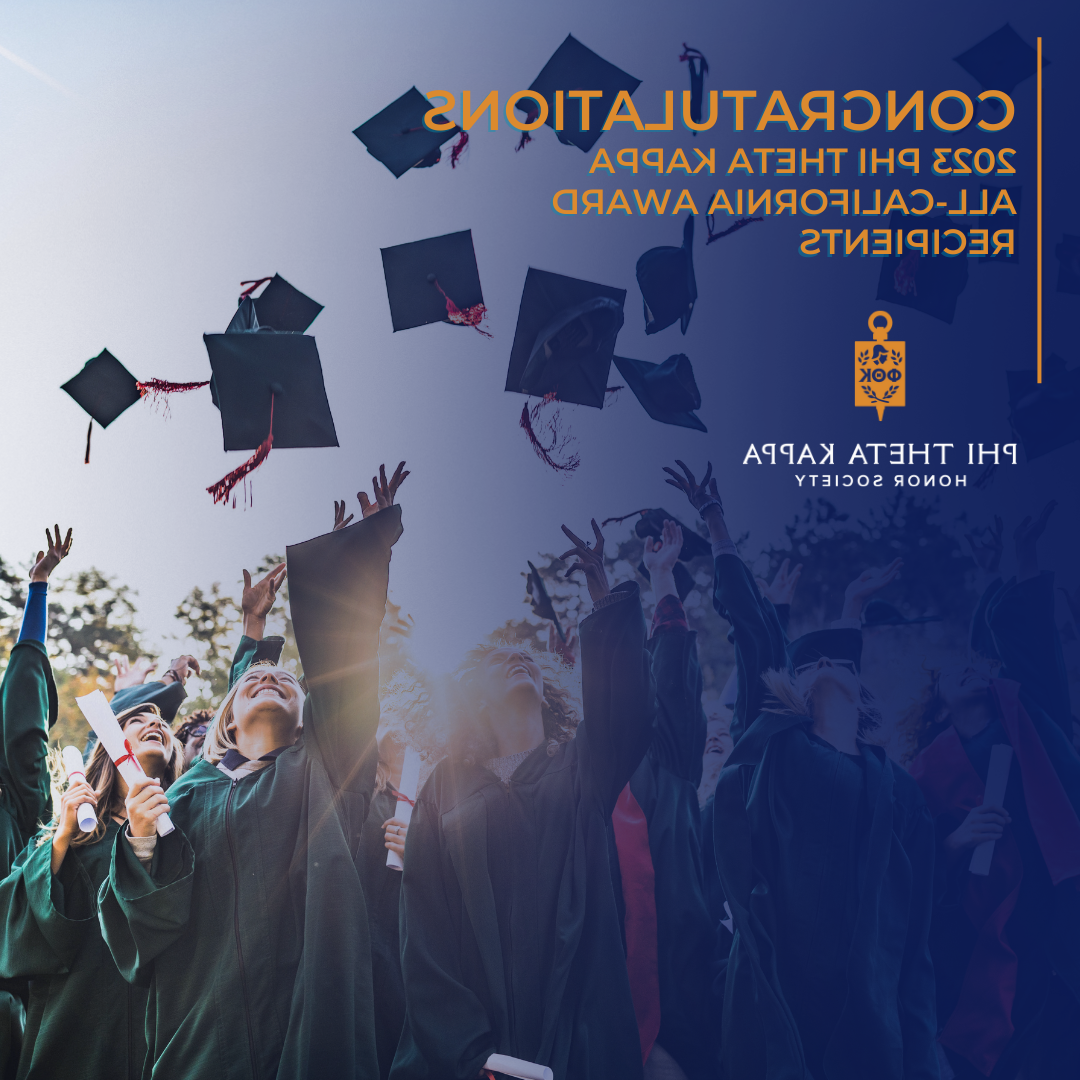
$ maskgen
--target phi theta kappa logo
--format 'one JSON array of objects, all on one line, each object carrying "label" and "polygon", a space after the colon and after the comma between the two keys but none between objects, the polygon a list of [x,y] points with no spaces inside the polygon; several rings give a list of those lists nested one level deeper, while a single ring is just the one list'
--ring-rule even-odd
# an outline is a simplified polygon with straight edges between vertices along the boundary
[{"label": "phi theta kappa logo", "polygon": [[[905,342],[886,340],[894,322],[887,311],[876,311],[869,317],[868,324],[874,340],[855,342],[855,405],[876,407],[879,420],[883,420],[886,406],[905,406]],[[879,318],[886,320],[884,327],[874,325]]]}]

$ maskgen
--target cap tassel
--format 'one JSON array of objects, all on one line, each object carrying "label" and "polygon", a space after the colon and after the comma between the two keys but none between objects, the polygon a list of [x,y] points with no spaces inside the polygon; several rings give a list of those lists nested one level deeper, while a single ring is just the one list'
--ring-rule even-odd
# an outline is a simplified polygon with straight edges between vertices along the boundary
[{"label": "cap tassel", "polygon": [[617,517],[611,517],[602,521],[601,526],[602,528],[611,523],[621,523],[631,517],[636,515],[643,516],[649,512],[651,508],[644,508],[625,515]]},{"label": "cap tassel", "polygon": [[[611,395],[617,395],[621,391],[625,389],[625,385],[619,385],[607,387],[605,393]],[[613,403],[616,399],[614,396],[610,399]]]},{"label": "cap tassel", "polygon": [[88,427],[85,453],[84,464],[88,465],[90,462],[90,454],[91,438],[93,426],[93,419],[91,419]]},{"label": "cap tassel", "polygon": [[[530,124],[534,122],[539,114],[538,108],[533,102],[526,110],[526,123]],[[520,151],[524,148],[526,144],[532,141],[532,137],[530,131],[523,131],[516,149],[516,153]]]},{"label": "cap tassel", "polygon": [[[699,50],[691,48],[684,42],[683,51],[679,58],[679,62],[688,62],[691,86],[690,113],[691,119],[696,123],[701,124],[701,111],[703,92],[703,80],[709,69],[707,60]],[[695,138],[697,132],[693,131]]]},{"label": "cap tassel", "polygon": [[713,231],[714,214],[706,214],[706,220],[708,231],[708,236],[706,240],[706,245],[732,234],[752,223],[764,221],[762,217],[745,217],[737,219],[731,227],[718,233]]},{"label": "cap tassel", "polygon": [[468,144],[469,140],[469,132],[462,130],[458,139],[451,149],[450,163],[452,169],[455,168],[458,161],[462,153]]},{"label": "cap tassel", "polygon": [[[273,416],[275,395],[271,393],[270,429],[267,436],[250,458],[228,474],[221,480],[206,489],[212,496],[215,504],[227,501],[236,485],[246,478],[265,461],[271,451],[273,440]],[[245,499],[250,503],[250,490],[245,490]],[[231,506],[236,507],[235,495]]]},{"label": "cap tassel", "polygon": [[487,311],[486,306],[482,303],[470,306],[463,311],[459,309],[435,277],[433,284],[443,296],[446,302],[447,318],[452,324],[474,327],[480,334],[492,338],[491,333],[480,328],[479,323],[486,317]]},{"label": "cap tassel", "polygon": [[893,278],[894,288],[897,293],[902,296],[910,295],[917,296],[916,275],[920,254],[916,251],[908,251],[901,259],[894,272]]},{"label": "cap tassel", "polygon": [[559,430],[559,420],[560,412],[557,408],[546,421],[544,425],[551,437],[550,445],[544,447],[534,430],[533,423],[538,420],[541,408],[555,400],[555,393],[549,393],[532,409],[531,418],[528,402],[523,408],[519,423],[520,427],[525,431],[536,454],[555,471],[570,473],[574,472],[580,464],[579,454],[573,454],[563,462],[558,462],[551,456],[553,452],[563,451],[569,440],[569,436],[561,437]]},{"label": "cap tassel", "polygon": [[190,382],[175,382],[154,378],[146,380],[137,382],[137,386],[140,397],[146,398],[150,401],[151,407],[156,409],[159,404],[163,406],[163,415],[168,416],[168,394],[179,393],[195,390],[209,385],[210,380]]},{"label": "cap tassel", "polygon": [[247,298],[258,288],[263,284],[271,281],[272,277],[265,277],[257,280],[242,281],[241,284],[242,291],[239,298],[240,301]]}]

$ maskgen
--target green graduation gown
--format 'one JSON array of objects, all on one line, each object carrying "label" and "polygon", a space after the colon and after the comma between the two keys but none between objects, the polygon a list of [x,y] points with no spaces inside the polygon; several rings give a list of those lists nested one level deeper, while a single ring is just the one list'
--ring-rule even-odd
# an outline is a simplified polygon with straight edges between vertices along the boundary
[{"label": "green graduation gown", "polygon": [[474,1080],[489,1054],[499,1052],[550,1066],[558,1080],[631,1080],[642,1075],[641,1053],[608,864],[607,827],[617,797],[642,758],[652,736],[654,697],[645,628],[636,585],[624,582],[580,626],[584,719],[575,738],[549,757],[546,746],[537,747],[505,785],[484,767],[442,760],[423,788],[411,821],[403,875],[402,958],[407,1007],[406,1022],[391,1075],[392,1080]]},{"label": "green graduation gown", "polygon": [[[146,1078],[205,1077],[221,1080],[306,1080],[376,1076],[368,916],[353,856],[374,784],[378,717],[378,632],[385,607],[390,551],[401,531],[399,507],[391,507],[335,535],[351,546],[350,582],[337,581],[327,617],[325,655],[301,655],[310,684],[301,738],[262,769],[233,779],[203,758],[168,792],[175,832],[159,841],[148,873],[122,835],[114,845],[110,875],[100,894],[101,920],[107,944],[125,978],[149,983]],[[294,624],[298,605],[309,598],[293,596]]]}]

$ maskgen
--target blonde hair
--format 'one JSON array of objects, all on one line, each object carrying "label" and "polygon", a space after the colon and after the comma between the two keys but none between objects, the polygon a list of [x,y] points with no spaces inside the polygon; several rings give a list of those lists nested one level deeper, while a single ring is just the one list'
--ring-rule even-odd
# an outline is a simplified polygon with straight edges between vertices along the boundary
[{"label": "blonde hair", "polygon": [[[790,670],[771,669],[763,673],[762,680],[768,692],[764,705],[766,711],[789,715],[812,717],[812,705],[806,694],[799,689],[794,675]],[[863,740],[882,724],[882,715],[872,694],[866,686],[860,682],[860,698],[858,710],[858,722],[857,737]],[[748,723],[757,718],[747,718]]]},{"label": "blonde hair", "polygon": [[201,754],[210,764],[217,765],[225,756],[229,750],[239,750],[235,735],[235,728],[233,722],[233,703],[241,685],[242,679],[252,671],[262,668],[270,668],[281,671],[295,680],[295,676],[279,665],[269,661],[258,661],[250,666],[228,691],[211,723],[208,727]]},{"label": "blonde hair", "polygon": [[[119,771],[102,744],[98,741],[84,770],[86,782],[97,794],[97,823],[93,831],[85,833],[80,830],[71,840],[71,846],[84,846],[96,843],[105,836],[108,824],[114,815],[125,816],[125,798],[121,792]],[[162,782],[163,789],[168,789],[183,771],[184,763],[183,745],[172,735],[167,724],[162,723],[162,730],[168,755]],[[116,718],[122,730],[137,716],[150,715],[161,717],[160,709],[151,702],[133,706],[119,713]],[[58,791],[67,786],[59,754],[51,753],[49,762],[54,780],[54,788]],[[38,845],[51,840],[59,823],[58,810],[54,810],[54,814],[38,841]]]}]

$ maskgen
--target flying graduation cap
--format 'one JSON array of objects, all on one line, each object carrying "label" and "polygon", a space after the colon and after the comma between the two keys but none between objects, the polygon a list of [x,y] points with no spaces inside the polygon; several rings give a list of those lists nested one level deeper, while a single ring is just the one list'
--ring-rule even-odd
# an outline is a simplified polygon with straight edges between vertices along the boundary
[{"label": "flying graduation cap", "polygon": [[[432,108],[430,101],[414,87],[352,132],[364,144],[370,154],[382,162],[397,179],[410,169],[432,167],[441,160],[441,146],[460,132],[462,138],[454,149],[453,157],[455,161],[468,136],[456,125],[447,130],[433,131],[425,126],[424,117]],[[440,115],[435,118],[437,122],[446,122],[447,117]]]},{"label": "flying graduation cap", "polygon": [[1043,382],[1038,384],[1036,370],[1006,371],[1011,411],[1010,423],[1023,444],[1028,462],[1041,457],[1061,447],[1080,440],[1080,368],[1067,369],[1062,357],[1051,355],[1043,363]]},{"label": "flying graduation cap", "polygon": [[701,398],[689,358],[684,354],[677,354],[658,364],[616,356],[612,358],[620,373],[649,416],[658,422],[706,431],[706,427],[693,411],[701,407]]},{"label": "flying graduation cap", "polygon": [[[584,152],[590,151],[602,133],[603,124],[619,92],[624,91],[632,95],[641,82],[602,58],[569,34],[528,89],[543,95],[548,105],[547,125],[554,129],[556,108],[555,91],[586,90],[600,90],[602,97],[589,99],[589,128],[581,131],[580,116],[577,110],[578,99],[564,99],[564,129],[555,133],[561,143],[578,146]],[[537,116],[535,100],[523,99],[516,105],[530,123]],[[524,132],[518,149],[531,140],[528,132]]]},{"label": "flying graduation cap", "polygon": [[694,230],[694,214],[689,214],[684,225],[682,246],[678,247],[657,247],[646,252],[637,260],[636,277],[642,293],[647,336],[656,333],[679,321],[682,334],[686,332],[698,294],[693,265],[692,249]]},{"label": "flying graduation cap", "polygon": [[482,334],[491,336],[479,326],[486,313],[470,229],[441,236],[381,249],[383,267],[394,332],[442,321],[472,327]]},{"label": "flying graduation cap", "polygon": [[1059,262],[1059,270],[1056,291],[1068,294],[1080,294],[1080,237],[1064,233],[1062,242],[1055,246],[1055,255]]},{"label": "flying graduation cap", "polygon": [[[949,324],[953,322],[957,299],[966,287],[968,279],[967,257],[921,257],[918,251],[906,251],[902,255],[882,258],[876,299],[914,309]],[[894,210],[889,223],[894,234],[905,225],[903,213]],[[930,228],[944,219],[928,219]]]},{"label": "flying graduation cap", "polygon": [[[323,309],[322,305],[305,295],[276,273],[271,277],[241,282],[240,307],[245,299],[252,299],[251,307],[259,327],[264,327],[280,332],[304,333]],[[257,298],[251,295],[263,284],[267,286]]]},{"label": "flying graduation cap", "polygon": [[[1018,83],[1036,74],[1037,60],[1037,51],[1023,40],[1007,22],[998,30],[954,59],[966,71],[970,74],[987,90],[997,90],[1009,95]],[[1043,66],[1047,66],[1048,62],[1044,57]]]},{"label": "flying graduation cap", "polygon": [[[642,509],[625,516],[606,519],[601,523],[603,527],[610,523],[619,523],[636,513],[640,518],[635,524],[635,533],[642,540],[648,539],[661,540],[664,521],[671,521],[681,528],[683,536],[683,544],[672,572],[680,601],[684,600],[696,584],[684,563],[699,557],[711,557],[712,551],[710,542],[662,508]],[[643,560],[637,567],[638,573],[648,581],[652,580]]]},{"label": "flying graduation cap", "polygon": [[90,415],[84,463],[89,464],[91,435],[94,420],[105,429],[124,412],[143,397],[160,400],[169,393],[193,390],[207,385],[207,381],[180,383],[159,379],[137,380],[107,348],[86,362],[81,370],[61,387]]},{"label": "flying graduation cap", "polygon": [[536,434],[533,424],[543,404],[556,401],[603,408],[616,337],[623,324],[624,290],[529,267],[523,291],[505,385],[505,391],[537,396],[544,400],[531,411],[526,403],[520,422],[539,457],[553,468],[571,471],[577,459],[560,464],[551,455],[562,447],[555,414],[549,424],[551,442],[545,447]]}]

